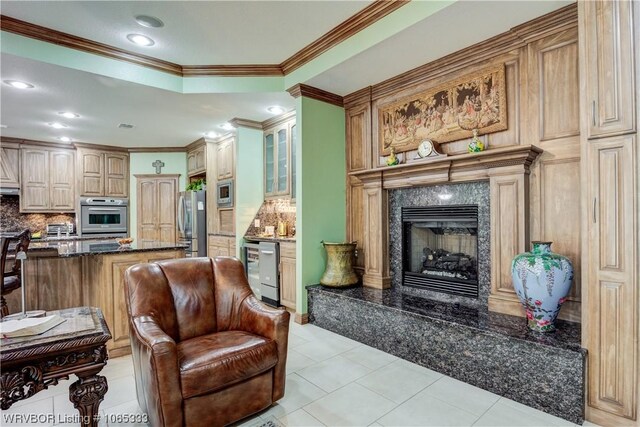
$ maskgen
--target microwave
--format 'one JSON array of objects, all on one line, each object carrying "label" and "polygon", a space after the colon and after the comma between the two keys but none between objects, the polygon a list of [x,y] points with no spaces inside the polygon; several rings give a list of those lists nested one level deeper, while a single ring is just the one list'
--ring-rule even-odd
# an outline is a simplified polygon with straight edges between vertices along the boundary
[{"label": "microwave", "polygon": [[234,195],[233,180],[227,180],[223,181],[219,181],[217,184],[217,206],[220,208],[233,207],[234,200],[233,193]]}]

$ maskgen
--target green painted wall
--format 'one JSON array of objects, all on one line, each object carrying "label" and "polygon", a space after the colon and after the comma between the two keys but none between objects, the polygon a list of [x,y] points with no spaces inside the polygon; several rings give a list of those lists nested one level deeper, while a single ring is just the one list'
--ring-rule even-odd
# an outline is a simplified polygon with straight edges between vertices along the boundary
[{"label": "green painted wall", "polygon": [[297,248],[296,281],[299,287],[297,294],[296,311],[301,314],[307,313],[307,298],[306,285],[318,283],[326,264],[326,254],[320,241],[343,242],[346,238],[346,181],[345,114],[343,108],[305,97],[300,97],[296,99],[297,142],[297,202],[296,232]]},{"label": "green painted wall", "polygon": [[235,152],[236,164],[235,193],[235,220],[237,257],[240,257],[245,232],[258,211],[264,200],[264,187],[263,172],[264,168],[263,157],[263,130],[239,127],[236,134]]},{"label": "green painted wall", "polygon": [[162,174],[180,174],[178,191],[183,191],[187,184],[187,161],[185,152],[160,152],[156,153],[130,153],[130,204],[129,208],[130,214],[130,236],[137,239],[137,181],[134,175],[139,174],[155,174],[155,169],[152,165],[155,160],[159,160],[165,163],[165,167],[162,168]]}]

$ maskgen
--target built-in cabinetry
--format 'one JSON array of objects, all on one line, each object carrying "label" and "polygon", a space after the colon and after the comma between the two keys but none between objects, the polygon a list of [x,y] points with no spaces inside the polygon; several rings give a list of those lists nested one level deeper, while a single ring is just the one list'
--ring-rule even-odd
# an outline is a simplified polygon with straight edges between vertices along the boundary
[{"label": "built-in cabinetry", "polygon": [[210,235],[208,239],[208,257],[225,256],[236,256],[236,242],[235,237],[228,236]]},{"label": "built-in cabinetry", "polygon": [[639,50],[640,8],[637,2],[619,1],[578,2],[581,39],[580,52],[582,107],[581,139],[583,162],[583,246],[582,250],[583,300],[583,343],[588,351],[587,403],[586,416],[588,420],[601,425],[639,425],[640,387],[640,303],[639,264],[640,252],[639,163],[637,102],[640,64],[634,62]]},{"label": "built-in cabinetry", "polygon": [[7,188],[20,188],[20,171],[19,150],[19,146],[16,144],[9,144],[3,143],[1,148],[0,163],[0,186]]},{"label": "built-in cabinetry", "polygon": [[77,165],[79,196],[94,196],[117,197],[127,198],[129,193],[129,154],[124,152],[98,150],[89,148],[78,147],[77,152]]},{"label": "built-in cabinetry", "polygon": [[295,142],[296,135],[295,112],[291,112],[264,123],[264,188],[265,198],[276,198],[289,197],[295,199],[295,181],[296,177],[295,160],[296,153]]},{"label": "built-in cabinetry", "polygon": [[206,146],[204,138],[202,138],[187,146],[187,175],[190,177],[198,175],[202,175],[206,174]]},{"label": "built-in cabinetry", "polygon": [[217,206],[217,186],[218,182],[223,181],[234,180],[235,176],[235,137],[232,133],[217,140],[211,141],[207,141],[207,150],[206,148],[207,162],[206,174],[207,178],[207,201],[208,219],[207,228],[208,232],[215,234],[220,234],[235,235],[235,207],[221,207]]},{"label": "built-in cabinetry", "polygon": [[234,176],[234,139],[232,137],[219,141],[216,145],[216,177],[218,181],[232,179]]},{"label": "built-in cabinetry", "polygon": [[172,243],[176,241],[176,220],[178,181],[179,175],[135,175],[137,194],[137,239],[142,243],[156,241]]},{"label": "built-in cabinetry", "polygon": [[20,151],[21,165],[20,169],[21,179],[21,187],[20,208],[21,212],[73,212],[75,208],[75,151],[71,149],[55,148],[22,145]]},{"label": "built-in cabinetry", "polygon": [[280,304],[293,310],[296,309],[296,242],[280,242],[280,261],[279,265],[280,281]]}]

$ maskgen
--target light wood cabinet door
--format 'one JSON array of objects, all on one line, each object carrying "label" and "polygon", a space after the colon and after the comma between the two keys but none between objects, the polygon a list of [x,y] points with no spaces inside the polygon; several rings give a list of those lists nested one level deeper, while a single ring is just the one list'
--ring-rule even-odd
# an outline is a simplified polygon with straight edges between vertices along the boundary
[{"label": "light wood cabinet door", "polygon": [[137,232],[138,238],[142,243],[156,241],[172,243],[176,242],[176,220],[178,175],[138,175],[137,180]]},{"label": "light wood cabinet door", "polygon": [[104,311],[109,314],[109,318],[105,318],[110,329],[113,338],[110,342],[111,346],[109,350],[129,347],[130,343],[130,335],[126,302],[125,297],[125,290],[124,273],[130,267],[147,260],[141,259],[141,254],[136,254],[107,258],[111,261],[107,267],[109,270],[111,280],[109,284],[111,289],[107,292],[109,303],[109,309]]},{"label": "light wood cabinet door", "polygon": [[195,154],[195,169],[200,173],[205,171],[206,163],[206,148],[204,145],[196,149]]},{"label": "light wood cabinet door", "polygon": [[187,152],[187,168],[188,176],[191,176],[204,173],[206,172],[206,147],[203,143],[203,145],[195,148]]},{"label": "light wood cabinet door", "polygon": [[636,136],[628,135],[589,142],[587,151],[589,215],[587,229],[589,265],[587,271],[588,295],[586,308],[587,346],[589,359],[588,382],[588,404],[592,407],[632,420],[637,412],[638,366],[637,317],[640,291],[636,274],[638,258],[637,247],[637,217],[638,189],[636,179]]},{"label": "light wood cabinet door", "polygon": [[187,171],[188,175],[192,175],[196,169],[196,155],[195,151],[189,151],[187,154]]},{"label": "light wood cabinet door", "polygon": [[578,2],[584,23],[584,69],[586,84],[587,105],[589,118],[588,131],[588,138],[617,135],[636,132],[634,74],[634,33],[632,12],[633,2],[625,1],[598,0]]},{"label": "light wood cabinet door", "polygon": [[219,143],[217,147],[216,165],[217,177],[218,180],[222,180],[229,179],[233,178],[233,163],[234,159],[233,152],[233,141],[227,140]]},{"label": "light wood cabinet door", "polygon": [[75,153],[71,150],[57,150],[50,153],[50,209],[62,211],[75,211]]},{"label": "light wood cabinet door", "polygon": [[79,149],[77,154],[78,156],[78,167],[80,191],[81,196],[104,196],[104,155],[101,151],[93,150]]},{"label": "light wood cabinet door", "polygon": [[280,300],[281,304],[288,308],[295,310],[296,306],[296,295],[297,291],[296,280],[296,260],[295,255],[296,251],[296,247],[295,243],[280,243],[280,263],[279,267],[280,273]]},{"label": "light wood cabinet door", "polygon": [[20,202],[21,211],[30,212],[48,211],[50,209],[49,156],[49,151],[44,149],[34,148],[23,148],[21,152],[21,157],[22,161],[21,168],[21,180],[22,184]]},{"label": "light wood cabinet door", "polygon": [[105,184],[104,195],[111,197],[121,197],[126,198],[129,194],[129,154],[120,153],[104,152],[105,178]]},{"label": "light wood cabinet door", "polygon": [[1,147],[0,166],[0,182],[2,187],[13,188],[20,188],[20,173],[19,150],[18,148],[13,148]]},{"label": "light wood cabinet door", "polygon": [[353,107],[346,111],[346,126],[347,166],[348,172],[358,171],[367,169],[371,167],[371,118],[370,103]]}]

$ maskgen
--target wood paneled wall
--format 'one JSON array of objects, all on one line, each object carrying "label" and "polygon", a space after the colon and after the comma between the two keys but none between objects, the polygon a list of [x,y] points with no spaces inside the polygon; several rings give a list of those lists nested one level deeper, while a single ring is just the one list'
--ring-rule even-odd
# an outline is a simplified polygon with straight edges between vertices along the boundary
[{"label": "wood paneled wall", "polygon": [[[506,33],[371,87],[366,88],[345,97],[347,132],[347,173],[371,170],[386,166],[384,157],[379,157],[378,112],[384,105],[409,95],[415,94],[466,74],[493,65],[505,63],[508,116],[508,130],[482,136],[489,149],[519,145],[536,145],[545,151],[531,167],[531,175],[518,178],[522,180],[509,186],[510,177],[506,175],[492,177],[502,191],[519,191],[525,212],[526,224],[491,224],[506,227],[499,233],[515,243],[492,247],[503,252],[501,259],[507,259],[523,245],[528,248],[530,239],[554,241],[553,250],[568,256],[574,264],[576,274],[569,301],[562,309],[561,318],[580,321],[581,289],[580,264],[581,242],[579,87],[577,9],[574,4],[515,28]],[[363,224],[373,196],[371,184],[349,175],[347,195],[348,223],[348,239],[359,241],[357,267],[363,272],[367,258],[362,242],[379,236],[365,236]],[[524,314],[511,284],[509,265],[493,264],[492,286],[499,298],[493,300],[492,309],[513,314]],[[468,139],[442,144],[442,150],[451,155],[466,153]],[[416,151],[400,154],[401,160],[415,158]],[[500,195],[495,193],[491,203],[499,202]],[[491,211],[499,213],[499,205]]]}]

